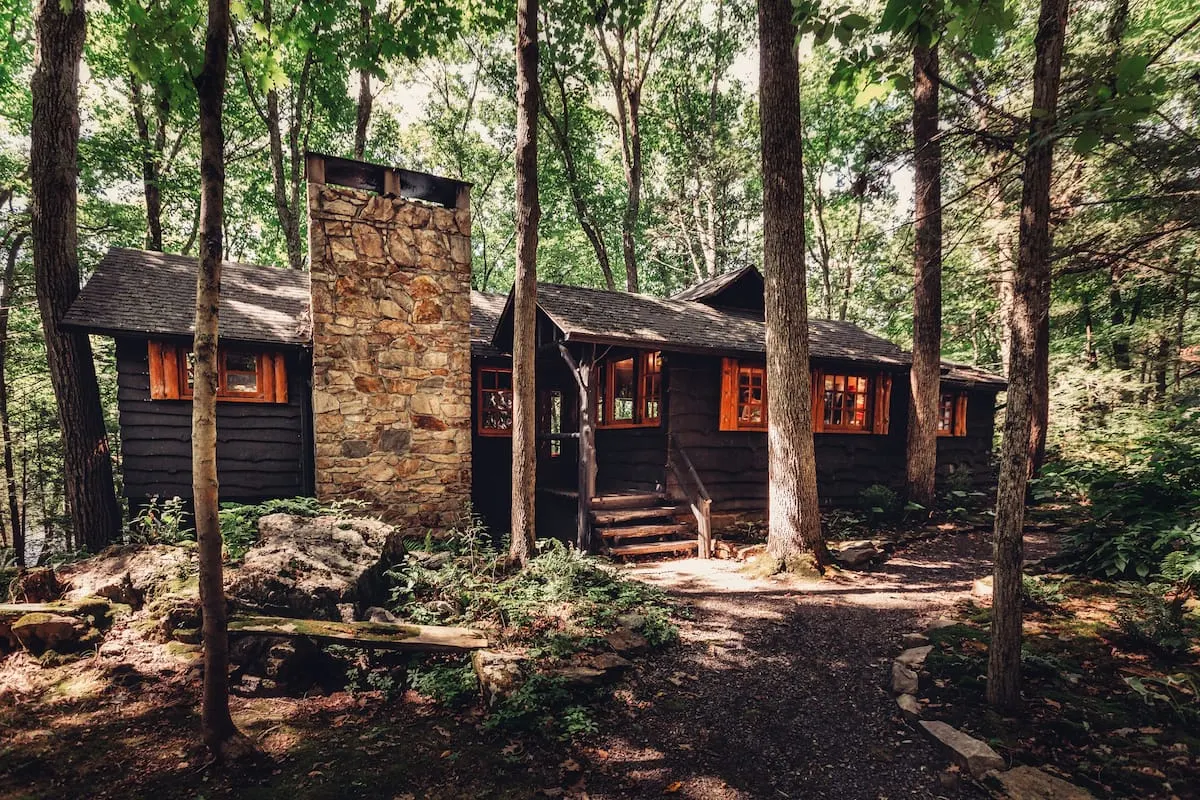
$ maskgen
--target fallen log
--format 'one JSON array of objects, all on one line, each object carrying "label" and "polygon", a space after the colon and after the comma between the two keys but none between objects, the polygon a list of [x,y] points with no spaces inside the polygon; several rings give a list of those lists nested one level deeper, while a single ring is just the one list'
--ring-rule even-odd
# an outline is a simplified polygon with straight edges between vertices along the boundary
[{"label": "fallen log", "polygon": [[481,634],[468,628],[377,622],[337,622],[276,617],[237,615],[228,620],[229,637],[249,636],[306,637],[317,642],[376,649],[438,651],[460,651],[487,648],[488,640]]}]

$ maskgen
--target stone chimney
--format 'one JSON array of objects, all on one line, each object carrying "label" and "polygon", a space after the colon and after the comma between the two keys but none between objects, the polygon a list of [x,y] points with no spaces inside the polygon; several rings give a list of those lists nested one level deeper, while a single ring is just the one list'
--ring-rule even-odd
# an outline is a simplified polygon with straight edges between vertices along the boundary
[{"label": "stone chimney", "polygon": [[429,175],[309,153],[307,167],[313,322],[313,392],[316,493],[321,500],[359,499],[407,533],[423,535],[426,530],[444,531],[460,521],[471,497],[470,228],[469,185]]}]

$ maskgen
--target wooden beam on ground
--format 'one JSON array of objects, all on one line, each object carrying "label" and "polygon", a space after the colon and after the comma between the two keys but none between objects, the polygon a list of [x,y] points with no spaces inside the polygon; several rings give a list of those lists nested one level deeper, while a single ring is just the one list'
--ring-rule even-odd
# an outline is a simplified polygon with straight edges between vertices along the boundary
[{"label": "wooden beam on ground", "polygon": [[437,651],[461,651],[487,648],[488,640],[481,634],[468,628],[392,623],[362,622],[338,622],[275,617],[238,615],[231,618],[228,625],[230,637],[254,635],[285,637],[306,637],[318,642],[375,649]]}]

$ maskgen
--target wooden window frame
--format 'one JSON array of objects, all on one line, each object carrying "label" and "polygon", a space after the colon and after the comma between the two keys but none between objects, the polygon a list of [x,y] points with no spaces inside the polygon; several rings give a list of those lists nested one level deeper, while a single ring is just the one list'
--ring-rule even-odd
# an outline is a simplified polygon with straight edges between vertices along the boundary
[{"label": "wooden window frame", "polygon": [[[719,431],[749,431],[762,432],[768,430],[768,404],[769,390],[767,385],[765,362],[746,362],[733,358],[723,358],[722,363],[722,380]],[[762,424],[742,422],[740,412],[740,395],[741,377],[743,373],[761,373],[763,381]]]},{"label": "wooden window frame", "polygon": [[486,437],[511,437],[513,420],[510,413],[509,428],[498,428],[484,427],[484,399],[486,393],[504,393],[504,389],[484,389],[483,374],[488,373],[507,374],[509,378],[509,388],[507,392],[511,397],[513,393],[512,380],[512,368],[495,366],[481,366],[476,369],[476,430],[478,435]]},{"label": "wooden window frame", "polygon": [[[288,387],[286,361],[283,353],[255,350],[249,347],[218,347],[218,382],[217,401],[222,402],[284,404],[288,403]],[[178,400],[191,401],[194,392],[188,382],[190,346],[182,344],[174,344],[151,340],[148,345],[148,356],[151,400]],[[234,353],[254,356],[257,392],[229,391],[226,357]]]},{"label": "wooden window frame", "polygon": [[[856,435],[879,433],[875,424],[875,420],[881,400],[878,390],[882,383],[879,374],[849,370],[836,370],[816,369],[812,374],[813,410],[813,433],[832,433]],[[862,425],[830,424],[825,422],[826,402],[825,382],[827,377],[855,378],[866,382],[866,391],[854,393],[863,394],[867,397],[865,405],[866,414]]]},{"label": "wooden window frame", "polygon": [[[597,410],[597,429],[627,429],[660,427],[662,423],[662,351],[638,351],[631,355],[609,356],[597,362],[595,371],[599,378],[593,392],[595,400],[594,406]],[[614,364],[633,359],[634,375],[633,419],[613,421],[612,415],[615,404],[616,374]],[[651,418],[645,416],[648,389],[654,384],[649,375],[658,375],[657,386],[658,416]],[[656,370],[651,372],[650,366],[653,356],[657,356]]]},{"label": "wooden window frame", "polygon": [[[943,390],[939,395],[938,414],[938,427],[937,436],[942,437],[964,437],[967,433],[967,415],[968,395],[966,391],[958,389]],[[942,430],[941,423],[943,416],[943,409],[947,401],[953,404],[951,412],[951,429]]]},{"label": "wooden window frame", "polygon": [[[888,435],[890,428],[890,416],[892,376],[885,372],[856,372],[841,370],[834,372],[817,367],[811,371],[813,433]],[[724,358],[722,362],[722,383],[720,401],[719,431],[764,431],[768,429],[767,403],[770,391],[765,378],[765,363],[756,361],[744,362],[735,358]],[[841,375],[865,378],[867,382],[867,421],[863,427],[827,426],[824,422],[824,379],[827,374]],[[743,371],[761,371],[764,378],[763,407],[763,424],[748,424],[740,422],[739,405],[740,376]]]}]

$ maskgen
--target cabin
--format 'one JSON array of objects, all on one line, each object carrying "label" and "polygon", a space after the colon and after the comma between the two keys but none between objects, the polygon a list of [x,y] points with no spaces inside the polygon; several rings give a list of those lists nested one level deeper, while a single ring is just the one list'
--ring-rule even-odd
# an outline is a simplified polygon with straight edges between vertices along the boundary
[{"label": "cabin", "polygon": [[[420,173],[312,154],[308,155],[309,272],[227,262],[222,269],[218,405],[218,466],[222,499],[246,502],[299,495],[360,500],[413,535],[452,527],[471,506],[498,532],[509,525],[512,408],[512,296],[472,291],[469,185]],[[621,555],[708,550],[714,523],[765,514],[767,495],[767,395],[762,275],[747,267],[693,286],[669,299],[540,282],[537,300],[538,519],[540,531]],[[125,492],[133,506],[154,495],[190,497],[190,395],[196,259],[114,247],[102,260],[63,322],[68,327],[114,338]],[[898,489],[904,481],[910,355],[896,345],[846,322],[812,319],[810,323],[812,402],[820,498],[825,505],[852,505],[875,483]],[[945,363],[942,372],[937,473],[943,485],[983,487],[991,481],[995,406],[1004,380],[974,367]]]}]

